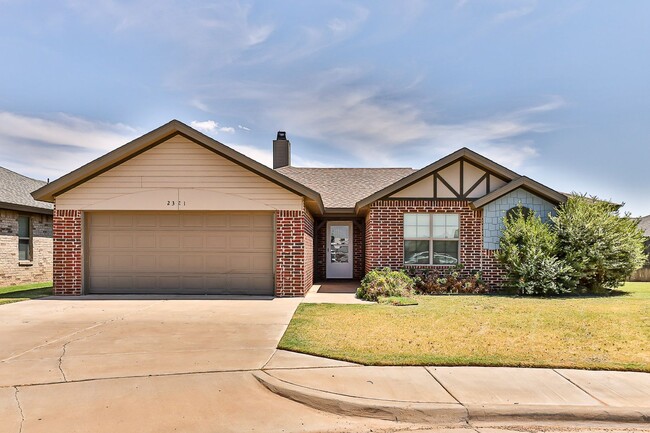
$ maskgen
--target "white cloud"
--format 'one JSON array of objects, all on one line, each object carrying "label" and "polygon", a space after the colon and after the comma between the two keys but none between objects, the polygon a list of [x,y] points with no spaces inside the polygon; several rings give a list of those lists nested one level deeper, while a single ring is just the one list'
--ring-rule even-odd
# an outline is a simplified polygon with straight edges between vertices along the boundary
[{"label": "white cloud", "polygon": [[551,97],[548,101],[516,110],[470,119],[455,120],[436,117],[436,109],[425,110],[407,99],[385,98],[392,91],[388,89],[361,84],[356,71],[337,70],[322,74],[313,81],[319,84],[307,90],[293,91],[287,88],[283,95],[283,103],[263,112],[272,124],[283,124],[293,134],[325,143],[337,149],[343,155],[351,155],[364,165],[375,166],[402,164],[420,166],[465,146],[489,155],[502,164],[517,168],[537,154],[533,139],[534,135],[546,132],[552,127],[536,118],[540,115],[561,108],[564,103],[560,97]]},{"label": "white cloud", "polygon": [[219,123],[213,120],[199,121],[194,120],[190,124],[193,128],[203,132],[216,134],[220,132],[230,133],[231,134],[235,133],[235,129],[233,127],[225,126],[220,126]]},{"label": "white cloud", "polygon": [[516,5],[509,9],[499,13],[494,16],[494,21],[498,23],[514,19],[520,18],[527,15],[531,13],[536,9],[537,5],[537,0],[516,0]]},{"label": "white cloud", "polygon": [[240,129],[246,131],[250,131],[250,128],[247,127],[242,125],[238,125],[238,129]]},{"label": "white cloud", "polygon": [[214,132],[218,127],[218,123],[212,120],[209,120],[205,121],[192,121],[189,125],[195,129],[205,132]]},{"label": "white cloud", "polygon": [[135,129],[123,124],[112,124],[104,122],[97,122],[61,113],[48,117],[27,116],[4,111],[0,113],[0,159],[8,168],[12,168],[26,175],[42,179],[49,178],[53,179],[70,171],[130,141],[138,135]]}]

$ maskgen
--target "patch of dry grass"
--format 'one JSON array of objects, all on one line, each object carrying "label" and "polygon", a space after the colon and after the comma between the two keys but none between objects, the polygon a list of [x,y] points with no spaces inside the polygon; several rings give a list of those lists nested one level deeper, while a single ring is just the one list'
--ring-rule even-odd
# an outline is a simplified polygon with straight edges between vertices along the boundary
[{"label": "patch of dry grass", "polygon": [[280,343],[278,348],[372,365],[466,365],[548,367],[650,371],[650,283],[627,283],[618,295],[604,297],[540,298],[499,296],[417,296],[419,305],[403,308],[379,305],[301,304]]}]

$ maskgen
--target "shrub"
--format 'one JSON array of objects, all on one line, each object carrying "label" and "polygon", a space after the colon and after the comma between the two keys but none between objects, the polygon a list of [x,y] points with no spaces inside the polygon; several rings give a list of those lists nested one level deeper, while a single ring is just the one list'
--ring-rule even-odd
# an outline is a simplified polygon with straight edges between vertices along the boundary
[{"label": "shrub", "polygon": [[638,221],[627,214],[621,217],[618,210],[610,203],[583,196],[574,196],[557,209],[557,215],[552,218],[557,239],[557,257],[573,269],[573,284],[579,292],[597,293],[620,286],[635,270],[641,268],[647,259],[644,250],[644,234],[638,226]]},{"label": "shrub", "polygon": [[414,278],[415,286],[418,293],[430,295],[435,294],[472,294],[485,293],[489,292],[488,286],[483,282],[480,271],[464,271],[462,264],[447,268],[441,269],[410,268],[407,273]]},{"label": "shrub", "polygon": [[563,261],[557,258],[558,246],[557,237],[549,225],[543,223],[540,217],[534,214],[525,214],[520,205],[516,212],[503,220],[504,230],[500,240],[500,249],[496,254],[496,258],[504,265],[508,287],[524,295],[543,295],[569,293],[573,290],[574,286],[572,269]]},{"label": "shrub", "polygon": [[379,297],[407,297],[411,295],[414,287],[414,281],[402,271],[394,271],[387,267],[382,269],[369,271],[363,279],[360,286],[357,291],[357,298],[376,302]]}]

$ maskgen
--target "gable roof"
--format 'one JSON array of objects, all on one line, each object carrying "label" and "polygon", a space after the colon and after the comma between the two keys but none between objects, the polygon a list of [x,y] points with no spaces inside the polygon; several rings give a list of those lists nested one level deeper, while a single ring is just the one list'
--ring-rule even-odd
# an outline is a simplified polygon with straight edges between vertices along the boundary
[{"label": "gable roof", "polygon": [[275,170],[298,182],[320,193],[324,204],[325,208],[344,208],[353,209],[358,201],[376,192],[393,184],[399,180],[417,171],[411,168],[306,168],[287,166]]},{"label": "gable roof", "polygon": [[467,148],[462,148],[457,151],[452,153],[417,171],[384,188],[379,190],[357,202],[355,208],[357,211],[377,200],[395,193],[413,184],[422,179],[460,159],[464,159],[479,167],[496,174],[508,180],[511,180],[520,177],[520,175],[493,161]]},{"label": "gable roof", "polygon": [[36,200],[31,196],[31,192],[44,186],[46,182],[30,178],[2,167],[0,167],[0,208],[35,212],[37,213],[52,214],[53,206],[52,204]]},{"label": "gable roof", "polygon": [[639,222],[638,227],[642,229],[647,237],[650,237],[650,215],[639,218]]},{"label": "gable roof", "polygon": [[56,196],[79,185],[92,178],[151,148],[176,135],[180,135],[253,172],[282,187],[306,198],[306,205],[313,211],[321,214],[324,210],[323,202],[319,193],[272,169],[246,156],[177,120],[172,120],[166,124],[108,153],[33,192],[32,196],[38,200],[53,202]]},{"label": "gable roof", "polygon": [[563,194],[558,192],[525,176],[520,176],[520,177],[512,181],[500,188],[472,202],[472,207],[476,208],[480,208],[515,190],[515,189],[522,188],[539,196],[547,200],[552,203],[557,204],[565,202],[568,198]]}]

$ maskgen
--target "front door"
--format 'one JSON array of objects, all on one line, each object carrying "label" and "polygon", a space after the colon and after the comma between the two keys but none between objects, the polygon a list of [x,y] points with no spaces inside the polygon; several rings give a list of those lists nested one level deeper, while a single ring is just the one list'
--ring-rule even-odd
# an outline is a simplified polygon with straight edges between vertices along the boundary
[{"label": "front door", "polygon": [[352,238],[353,230],[352,222],[335,222],[329,221],[327,225],[326,256],[326,278],[347,278],[351,279],[353,276],[353,242]]}]

